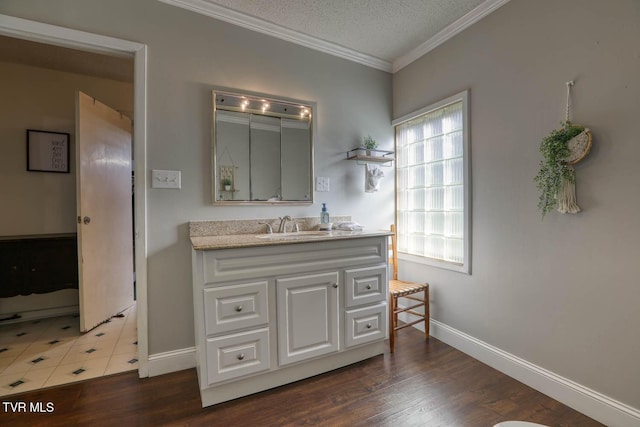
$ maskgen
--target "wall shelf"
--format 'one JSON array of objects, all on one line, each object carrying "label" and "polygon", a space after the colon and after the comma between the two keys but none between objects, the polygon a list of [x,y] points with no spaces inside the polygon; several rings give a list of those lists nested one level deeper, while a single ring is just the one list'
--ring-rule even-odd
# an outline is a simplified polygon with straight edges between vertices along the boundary
[{"label": "wall shelf", "polygon": [[359,164],[375,163],[384,166],[391,166],[392,162],[395,160],[393,151],[381,150],[374,149],[372,150],[368,150],[364,148],[360,147],[359,148],[355,148],[347,152],[347,160],[355,160]]}]

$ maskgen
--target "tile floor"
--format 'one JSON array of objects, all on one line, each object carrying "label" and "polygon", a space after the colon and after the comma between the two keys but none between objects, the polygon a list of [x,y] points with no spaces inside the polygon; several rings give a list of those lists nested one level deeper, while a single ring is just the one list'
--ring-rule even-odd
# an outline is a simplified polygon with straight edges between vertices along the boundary
[{"label": "tile floor", "polygon": [[133,370],[138,369],[137,348],[136,305],[122,313],[124,317],[113,317],[107,322],[84,334],[79,333],[79,315],[70,315],[20,323],[0,325],[0,397],[17,393]]}]

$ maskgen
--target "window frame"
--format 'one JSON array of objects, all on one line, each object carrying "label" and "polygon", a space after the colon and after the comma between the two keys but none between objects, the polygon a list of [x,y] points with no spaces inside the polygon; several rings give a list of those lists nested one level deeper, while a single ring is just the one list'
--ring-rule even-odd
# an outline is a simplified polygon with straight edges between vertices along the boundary
[{"label": "window frame", "polygon": [[[463,139],[463,193],[464,197],[463,204],[463,263],[457,263],[436,258],[402,252],[398,254],[400,259],[454,271],[471,275],[471,212],[472,208],[471,203],[472,199],[471,178],[470,122],[469,99],[470,92],[468,89],[402,116],[392,121],[392,125],[394,129],[394,147],[398,154],[397,131],[397,126],[409,121],[462,101]],[[395,223],[398,224],[398,169],[396,165],[395,172],[394,199],[395,205]]]}]

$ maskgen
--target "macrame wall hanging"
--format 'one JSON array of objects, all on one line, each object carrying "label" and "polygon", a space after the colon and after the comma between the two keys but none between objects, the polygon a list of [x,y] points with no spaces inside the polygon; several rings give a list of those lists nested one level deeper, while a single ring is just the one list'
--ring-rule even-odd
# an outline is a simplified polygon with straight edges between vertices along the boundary
[{"label": "macrame wall hanging", "polygon": [[540,171],[534,179],[540,192],[539,207],[543,217],[557,205],[558,212],[575,214],[581,211],[577,203],[575,185],[576,177],[574,165],[583,159],[589,152],[592,142],[592,135],[588,128],[571,122],[571,89],[574,85],[574,81],[566,82],[567,88],[567,98],[566,117],[561,129],[554,130],[542,140],[540,147],[543,159],[540,163]]}]

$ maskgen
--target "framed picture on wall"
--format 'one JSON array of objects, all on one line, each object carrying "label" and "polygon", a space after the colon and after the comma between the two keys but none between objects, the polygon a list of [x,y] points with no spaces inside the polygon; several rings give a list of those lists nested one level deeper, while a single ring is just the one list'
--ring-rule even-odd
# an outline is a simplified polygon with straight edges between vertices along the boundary
[{"label": "framed picture on wall", "polygon": [[70,158],[69,145],[70,133],[53,132],[27,129],[27,170],[32,171],[65,173],[69,173],[69,164]]}]

